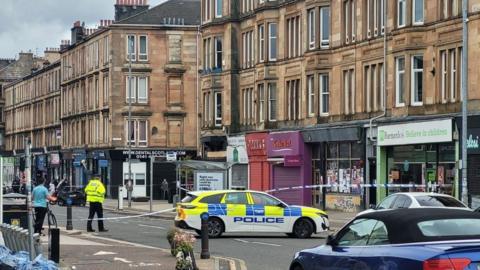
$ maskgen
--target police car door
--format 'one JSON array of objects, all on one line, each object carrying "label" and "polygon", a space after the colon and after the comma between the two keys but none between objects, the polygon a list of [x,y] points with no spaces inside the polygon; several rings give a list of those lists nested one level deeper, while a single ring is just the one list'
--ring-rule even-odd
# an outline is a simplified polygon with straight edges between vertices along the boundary
[{"label": "police car door", "polygon": [[[251,192],[250,194],[253,204],[253,212],[255,215],[254,231],[273,232],[289,232],[291,228],[288,228],[289,220],[284,215],[284,206],[282,202],[266,194],[261,193]],[[249,209],[247,209],[247,213],[249,213]]]},{"label": "police car door", "polygon": [[225,217],[225,232],[249,232],[253,230],[253,220],[246,218],[246,206],[248,203],[247,196],[247,192],[234,192],[232,193],[226,193],[223,204],[226,204],[227,210],[227,214]]}]

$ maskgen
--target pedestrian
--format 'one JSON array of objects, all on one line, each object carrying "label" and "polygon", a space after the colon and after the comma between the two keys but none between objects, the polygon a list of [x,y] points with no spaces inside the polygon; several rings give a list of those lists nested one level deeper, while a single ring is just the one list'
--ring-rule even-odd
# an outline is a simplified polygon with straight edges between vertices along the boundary
[{"label": "pedestrian", "polygon": [[103,216],[103,207],[102,205],[104,201],[105,192],[105,188],[101,180],[100,175],[96,174],[90,180],[85,189],[85,192],[87,197],[86,201],[89,202],[89,214],[87,224],[87,232],[94,232],[92,225],[92,221],[96,213],[98,222],[98,230],[101,232],[106,232],[109,230],[104,227]]},{"label": "pedestrian", "polygon": [[169,193],[168,195],[169,189],[168,191],[169,186],[167,180],[165,179],[163,179],[163,181],[161,185],[161,188],[163,192],[163,198],[164,200],[168,200],[168,197]]},{"label": "pedestrian", "polygon": [[47,205],[48,201],[52,199],[48,192],[47,188],[44,185],[44,178],[39,178],[37,181],[37,186],[34,188],[32,193],[33,197],[33,204],[35,212],[35,218],[34,233],[41,233],[45,216],[47,212]]}]

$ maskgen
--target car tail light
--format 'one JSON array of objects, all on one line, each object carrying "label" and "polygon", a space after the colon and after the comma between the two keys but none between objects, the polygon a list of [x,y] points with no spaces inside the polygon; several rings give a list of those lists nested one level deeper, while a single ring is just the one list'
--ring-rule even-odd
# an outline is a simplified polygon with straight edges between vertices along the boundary
[{"label": "car tail light", "polygon": [[431,259],[423,262],[423,270],[465,270],[465,269],[471,262],[472,261],[466,258],[452,258],[450,259],[447,258],[443,259]]}]

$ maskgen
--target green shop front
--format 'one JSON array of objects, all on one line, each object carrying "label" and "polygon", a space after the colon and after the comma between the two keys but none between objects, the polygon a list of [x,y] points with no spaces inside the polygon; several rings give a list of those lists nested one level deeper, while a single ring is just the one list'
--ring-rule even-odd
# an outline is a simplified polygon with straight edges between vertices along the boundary
[{"label": "green shop front", "polygon": [[377,157],[377,202],[381,200],[387,195],[398,192],[436,192],[443,193],[458,197],[457,184],[457,164],[459,153],[459,146],[458,141],[454,140],[454,123],[452,119],[438,119],[440,120],[420,121],[378,126]]}]

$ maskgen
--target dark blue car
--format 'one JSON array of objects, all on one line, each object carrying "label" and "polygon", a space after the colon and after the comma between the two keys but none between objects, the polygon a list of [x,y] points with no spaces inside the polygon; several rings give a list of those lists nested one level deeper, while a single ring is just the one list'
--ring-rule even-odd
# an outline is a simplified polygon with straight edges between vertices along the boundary
[{"label": "dark blue car", "polygon": [[480,270],[480,213],[465,210],[434,208],[423,208],[421,209],[402,209],[369,213],[358,216],[342,228],[336,235],[328,237],[325,245],[301,251],[296,253],[289,270],[451,270]]}]

